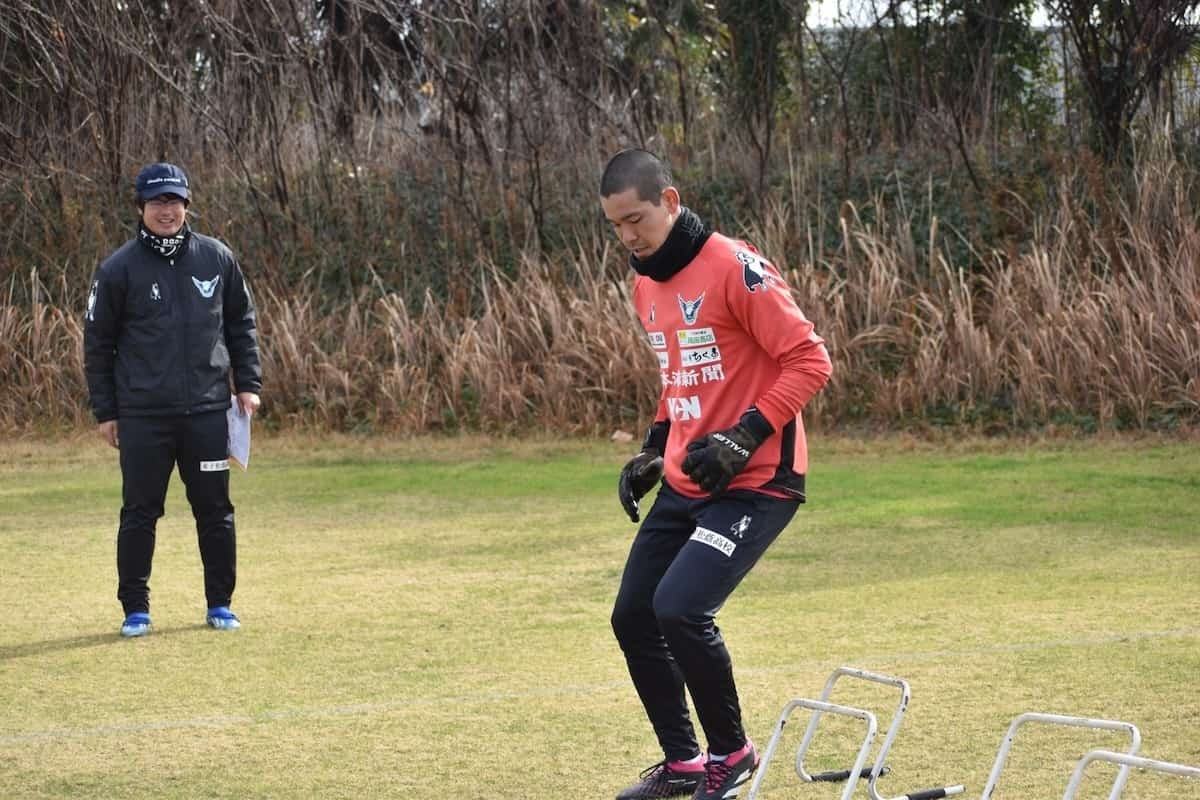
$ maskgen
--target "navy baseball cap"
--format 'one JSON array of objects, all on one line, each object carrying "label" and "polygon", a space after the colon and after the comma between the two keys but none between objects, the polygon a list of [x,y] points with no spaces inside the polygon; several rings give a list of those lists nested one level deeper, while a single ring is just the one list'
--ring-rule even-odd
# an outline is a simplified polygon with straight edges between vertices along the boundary
[{"label": "navy baseball cap", "polygon": [[138,199],[144,202],[154,197],[165,194],[174,194],[185,200],[189,199],[188,180],[186,173],[179,167],[169,163],[159,162],[144,167],[138,175],[136,181],[136,190]]}]

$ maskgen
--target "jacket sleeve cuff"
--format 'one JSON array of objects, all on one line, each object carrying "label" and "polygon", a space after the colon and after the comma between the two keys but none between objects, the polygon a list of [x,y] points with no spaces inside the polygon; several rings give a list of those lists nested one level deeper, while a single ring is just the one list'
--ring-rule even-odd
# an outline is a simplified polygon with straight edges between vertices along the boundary
[{"label": "jacket sleeve cuff", "polygon": [[777,430],[777,426],[772,423],[757,407],[752,406],[740,417],[740,424],[748,430],[757,440],[760,444],[768,438]]},{"label": "jacket sleeve cuff", "polygon": [[670,425],[669,419],[662,421],[657,421],[650,426],[642,446],[642,450],[656,450],[660,455],[665,454]]}]

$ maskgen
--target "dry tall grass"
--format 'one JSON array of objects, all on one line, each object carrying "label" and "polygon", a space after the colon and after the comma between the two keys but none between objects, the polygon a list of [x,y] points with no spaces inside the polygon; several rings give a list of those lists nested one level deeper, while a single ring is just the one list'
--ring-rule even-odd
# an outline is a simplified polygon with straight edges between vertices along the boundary
[{"label": "dry tall grass", "polygon": [[[782,263],[802,308],[828,340],[835,363],[835,378],[809,411],[822,424],[856,423],[888,427],[954,423],[992,431],[1054,422],[1087,427],[1147,428],[1196,423],[1200,415],[1200,232],[1181,179],[1168,167],[1147,166],[1131,199],[1099,223],[1066,203],[1018,256],[992,256],[973,274],[950,262],[938,247],[919,255],[902,221],[863,223],[848,206],[841,221],[845,246],[835,261]],[[482,260],[474,313],[428,294],[419,305],[376,288],[327,309],[313,285],[262,291],[259,298],[267,415],[283,427],[408,432],[442,429],[511,432],[542,429],[586,434],[639,426],[655,408],[658,373],[632,313],[620,257],[601,241],[582,243],[569,263],[527,257],[515,280]],[[0,313],[0,426],[12,430],[88,423],[81,366],[81,309],[58,307],[32,274],[33,306],[17,306],[11,287]],[[802,251],[787,206],[769,209],[747,234],[768,255]]]},{"label": "dry tall grass", "polygon": [[10,285],[0,309],[0,413],[0,424],[6,429],[39,429],[67,424],[80,425],[89,419],[82,358],[82,312],[48,303],[46,288],[40,282],[36,272],[31,272],[29,278],[31,302],[30,306],[19,306],[13,301],[14,287]]},{"label": "dry tall grass", "polygon": [[528,262],[515,282],[490,269],[481,276],[484,299],[479,315],[452,314],[429,293],[420,308],[411,308],[398,294],[365,294],[326,313],[320,312],[320,297],[303,289],[286,298],[271,293],[260,300],[268,399],[276,416],[291,425],[340,430],[360,428],[408,432],[447,428],[511,432],[540,427],[572,432],[595,431],[620,419],[636,419],[644,398],[653,395],[657,373],[636,328],[625,287],[591,271],[600,264],[580,258],[568,272],[569,284],[544,263]]}]

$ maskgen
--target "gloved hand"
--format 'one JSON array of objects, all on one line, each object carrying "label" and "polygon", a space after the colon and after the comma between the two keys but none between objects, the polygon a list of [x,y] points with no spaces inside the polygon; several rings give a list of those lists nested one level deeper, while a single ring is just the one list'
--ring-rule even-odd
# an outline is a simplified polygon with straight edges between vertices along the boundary
[{"label": "gloved hand", "polygon": [[626,463],[621,472],[618,484],[618,494],[620,503],[632,522],[639,522],[639,501],[661,478],[664,470],[662,454],[665,450],[670,421],[656,422],[649,430],[641,451]]},{"label": "gloved hand", "polygon": [[742,415],[738,423],[727,429],[713,432],[688,444],[687,449],[688,453],[681,465],[682,471],[703,490],[714,496],[725,491],[734,477],[743,470],[754,452],[775,430],[757,408],[752,407]]}]

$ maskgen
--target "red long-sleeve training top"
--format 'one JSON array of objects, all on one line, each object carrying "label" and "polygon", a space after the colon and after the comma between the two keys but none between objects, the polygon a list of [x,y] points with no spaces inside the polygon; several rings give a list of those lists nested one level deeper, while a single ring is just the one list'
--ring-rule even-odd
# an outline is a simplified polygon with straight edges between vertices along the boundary
[{"label": "red long-sleeve training top", "polygon": [[660,367],[662,390],[656,421],[671,420],[665,456],[665,479],[678,493],[693,497],[707,496],[680,468],[688,443],[708,433],[733,426],[750,406],[756,406],[776,430],[753,454],[745,469],[731,481],[730,489],[753,489],[778,496],[788,496],[765,486],[791,473],[806,474],[807,452],[801,409],[828,381],[833,369],[823,340],[797,306],[778,271],[749,244],[714,232],[691,262],[664,283],[640,275],[634,280],[634,304]]}]

